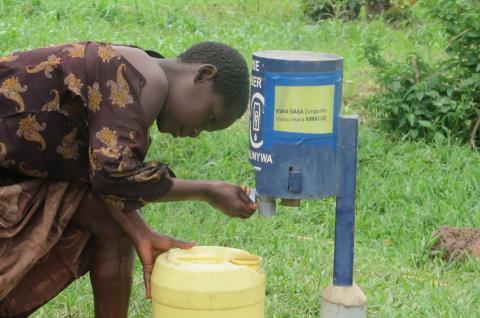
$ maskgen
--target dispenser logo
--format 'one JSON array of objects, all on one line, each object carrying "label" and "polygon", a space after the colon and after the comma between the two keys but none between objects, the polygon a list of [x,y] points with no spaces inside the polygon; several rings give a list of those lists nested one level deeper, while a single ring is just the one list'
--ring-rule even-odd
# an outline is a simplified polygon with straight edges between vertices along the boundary
[{"label": "dispenser logo", "polygon": [[254,132],[254,136],[255,140],[257,137],[256,133],[260,131],[260,119],[261,121],[260,115],[261,117],[260,111],[261,113],[260,103],[256,101],[254,102],[253,103],[253,124],[252,128]]},{"label": "dispenser logo", "polygon": [[262,121],[264,114],[264,98],[262,94],[257,92],[252,95],[250,108],[251,112],[250,120],[250,141],[251,147],[257,149],[263,146],[262,126]]}]

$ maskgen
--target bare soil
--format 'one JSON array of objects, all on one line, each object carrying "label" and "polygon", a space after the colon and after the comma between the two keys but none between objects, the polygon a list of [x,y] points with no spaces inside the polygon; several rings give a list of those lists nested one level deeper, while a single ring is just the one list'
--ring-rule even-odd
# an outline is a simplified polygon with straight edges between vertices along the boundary
[{"label": "bare soil", "polygon": [[461,259],[468,255],[476,257],[480,259],[480,228],[464,228],[444,227],[434,233],[436,241],[431,250],[431,255],[434,256],[440,255],[445,259]]}]

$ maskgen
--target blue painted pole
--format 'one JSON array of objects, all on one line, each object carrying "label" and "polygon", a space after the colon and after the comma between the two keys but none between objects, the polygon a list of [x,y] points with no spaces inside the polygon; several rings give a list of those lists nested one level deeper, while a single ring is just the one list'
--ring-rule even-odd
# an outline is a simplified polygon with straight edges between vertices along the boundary
[{"label": "blue painted pole", "polygon": [[358,116],[340,116],[337,141],[336,162],[336,219],[335,232],[334,265],[333,284],[337,286],[351,286],[353,282],[354,235],[355,227],[355,203],[356,181],[357,150],[358,138]]}]

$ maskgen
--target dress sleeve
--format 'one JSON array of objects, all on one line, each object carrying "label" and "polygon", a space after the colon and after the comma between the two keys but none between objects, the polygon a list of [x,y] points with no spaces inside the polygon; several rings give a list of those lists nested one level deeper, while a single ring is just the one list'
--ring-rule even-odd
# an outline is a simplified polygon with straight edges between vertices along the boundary
[{"label": "dress sleeve", "polygon": [[90,175],[92,190],[110,204],[121,207],[125,212],[141,207],[149,201],[154,201],[169,191],[172,185],[173,174],[167,166],[157,161],[144,162],[149,142],[149,130],[144,121],[143,111],[139,102],[139,94],[144,82],[143,76],[111,47],[107,45],[91,45],[86,59],[87,79],[87,85],[86,89],[87,99],[86,107],[89,136],[89,149]]}]

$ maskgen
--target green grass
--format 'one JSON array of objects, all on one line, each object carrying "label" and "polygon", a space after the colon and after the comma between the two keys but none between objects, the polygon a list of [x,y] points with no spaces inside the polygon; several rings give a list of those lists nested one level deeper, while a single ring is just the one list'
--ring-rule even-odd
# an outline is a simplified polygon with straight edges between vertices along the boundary
[{"label": "green grass", "polygon": [[[357,209],[355,280],[368,296],[368,317],[477,317],[479,312],[480,296],[478,273],[480,269],[478,260],[471,259],[461,262],[447,262],[428,259],[428,249],[432,242],[432,232],[443,225],[480,227],[478,195],[480,191],[480,156],[466,147],[454,144],[435,145],[396,140],[377,130],[367,121],[362,121],[360,133]],[[417,10],[418,21],[411,26],[397,29],[385,25],[382,21],[326,22],[320,25],[310,25],[302,19],[299,1],[279,0],[271,1],[235,0],[155,1],[14,1],[0,0],[0,54],[57,43],[89,39],[132,44],[158,50],[171,58],[195,42],[208,39],[228,43],[238,48],[249,62],[253,51],[265,49],[306,49],[338,54],[345,57],[344,112],[368,114],[368,110],[355,105],[358,98],[376,92],[371,69],[363,59],[360,44],[369,36],[376,36],[391,59],[400,59],[417,46],[431,59],[441,55],[440,49],[445,42],[445,36]],[[242,248],[265,257],[264,268],[267,275],[267,317],[318,317],[321,291],[331,282],[333,257],[334,199],[320,201],[304,201],[299,209],[280,207],[277,217],[267,219],[257,216],[245,221],[229,219],[203,203],[189,202],[150,205],[144,212],[148,222],[158,231],[186,239],[193,239],[203,245],[212,244]],[[248,138],[248,122],[245,117],[227,130],[203,135],[197,139],[176,140],[153,132],[155,141],[148,156],[162,159],[171,164],[179,177],[219,179],[254,187],[254,172],[247,160]],[[93,310],[92,294],[88,278],[85,276],[36,313],[33,317],[91,317]],[[149,317],[151,304],[145,299],[140,265],[137,261],[130,313],[130,317]]]}]

